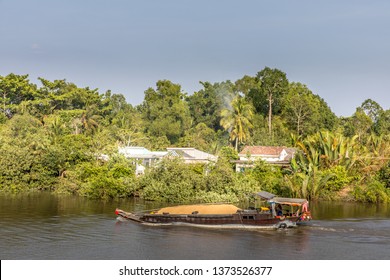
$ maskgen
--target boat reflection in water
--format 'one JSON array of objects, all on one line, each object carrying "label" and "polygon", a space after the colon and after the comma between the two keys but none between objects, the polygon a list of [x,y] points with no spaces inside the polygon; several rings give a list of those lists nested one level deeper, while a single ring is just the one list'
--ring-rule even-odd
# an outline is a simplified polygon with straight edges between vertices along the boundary
[{"label": "boat reflection in water", "polygon": [[167,207],[152,211],[134,213],[126,212],[120,209],[116,209],[115,212],[119,219],[124,219],[129,220],[147,225],[188,225],[200,227],[233,228],[249,229],[258,228],[269,228],[271,229],[295,227],[300,222],[311,220],[311,215],[308,207],[308,203],[307,199],[278,197],[273,194],[264,191],[255,194],[255,196],[263,201],[265,206],[261,207],[254,206],[247,209],[242,209],[230,204],[198,204]]}]

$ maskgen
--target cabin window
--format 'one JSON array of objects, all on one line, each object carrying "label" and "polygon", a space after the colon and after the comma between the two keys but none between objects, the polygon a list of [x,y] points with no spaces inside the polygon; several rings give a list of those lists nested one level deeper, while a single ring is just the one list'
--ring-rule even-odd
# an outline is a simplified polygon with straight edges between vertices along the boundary
[{"label": "cabin window", "polygon": [[253,215],[244,215],[243,218],[245,220],[255,220],[255,216]]}]

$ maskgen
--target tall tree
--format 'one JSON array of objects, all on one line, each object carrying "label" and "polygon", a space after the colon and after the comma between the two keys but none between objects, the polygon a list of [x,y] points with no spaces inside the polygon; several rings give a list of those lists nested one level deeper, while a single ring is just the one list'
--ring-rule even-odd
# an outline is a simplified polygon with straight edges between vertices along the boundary
[{"label": "tall tree", "polygon": [[375,128],[376,133],[379,135],[383,134],[384,135],[390,135],[390,110],[383,110],[380,114],[380,115]]},{"label": "tall tree", "polygon": [[296,131],[297,135],[304,136],[312,134],[322,129],[331,130],[334,128],[337,118],[327,105],[326,102],[317,95],[313,94],[310,89],[308,89],[306,85],[299,83],[292,82],[289,86],[289,92],[283,99],[283,103],[282,114],[290,128],[291,129]]},{"label": "tall tree", "polygon": [[220,122],[221,116],[220,114],[222,109],[226,108],[230,108],[230,104],[234,96],[234,85],[229,81],[218,83],[200,82],[204,88],[187,97],[187,102],[189,106],[190,112],[193,119],[193,127],[201,123],[205,124],[216,131],[221,129]]},{"label": "tall tree", "polygon": [[256,77],[252,77],[247,75],[245,75],[240,79],[239,79],[235,82],[234,89],[237,92],[242,94],[246,97],[248,97],[249,93],[254,90],[259,90],[261,85],[261,84],[260,80]]},{"label": "tall tree", "polygon": [[0,76],[0,98],[2,101],[2,110],[4,115],[11,117],[15,111],[17,105],[24,101],[29,100],[33,100],[36,93],[36,85],[29,82],[28,75],[17,75],[12,73],[6,76]]},{"label": "tall tree", "polygon": [[186,94],[181,91],[181,87],[179,84],[175,84],[167,80],[161,80],[156,83],[157,89],[150,88],[145,91],[145,96],[144,101],[141,107],[143,112],[144,118],[147,123],[146,130],[152,137],[167,137],[171,144],[176,143],[180,137],[184,135],[184,131],[189,128],[191,119],[187,103],[184,101]]},{"label": "tall tree", "polygon": [[375,123],[377,122],[379,118],[381,113],[382,113],[383,109],[378,103],[370,99],[368,99],[364,101],[361,106],[362,110],[366,113],[366,115],[370,117],[374,124]]},{"label": "tall tree", "polygon": [[372,127],[372,131],[373,131],[378,135],[380,134],[381,126],[382,126],[381,119],[384,115],[384,111],[382,107],[376,102],[370,99],[368,99],[364,101],[360,107],[365,113],[368,117],[370,117],[373,123]]},{"label": "tall tree", "polygon": [[183,147],[193,147],[201,150],[207,152],[214,153],[217,146],[215,141],[217,136],[214,130],[208,127],[205,123],[200,123],[185,132],[185,136],[181,138],[178,144]]},{"label": "tall tree", "polygon": [[365,113],[363,109],[359,107],[359,108],[356,109],[356,111],[351,118],[352,123],[354,130],[354,134],[359,136],[359,140],[363,141],[371,134],[371,130],[373,126],[373,122],[371,118]]},{"label": "tall tree", "polygon": [[319,95],[315,95],[315,97],[319,102],[319,107],[317,113],[318,120],[317,123],[321,125],[319,128],[328,130],[332,131],[336,127],[338,123],[338,119],[337,117],[332,111],[328,105],[323,98],[322,99]]},{"label": "tall tree", "polygon": [[95,105],[101,107],[103,96],[99,94],[98,89],[90,89],[89,87],[81,88],[78,87],[74,84],[66,81],[65,79],[61,80],[55,80],[52,82],[43,78],[39,78],[42,84],[42,86],[38,92],[40,99],[48,100],[51,106],[51,110],[64,110],[83,109],[88,106]]},{"label": "tall tree", "polygon": [[258,72],[257,77],[261,83],[260,90],[266,98],[267,102],[268,116],[268,129],[269,135],[272,135],[272,123],[273,107],[275,104],[279,105],[280,99],[283,95],[287,93],[288,89],[288,80],[285,73],[278,69],[272,69],[266,66],[262,71]]},{"label": "tall tree", "polygon": [[191,115],[193,119],[195,126],[201,123],[206,124],[210,128],[217,130],[220,128],[220,112],[222,108],[222,100],[217,96],[216,85],[209,82],[200,82],[204,88],[187,97],[187,101]]},{"label": "tall tree", "polygon": [[284,101],[284,110],[283,115],[292,128],[296,131],[297,135],[303,135],[310,122],[308,121],[316,111],[318,109],[318,105],[314,100],[312,92],[305,85],[298,83],[291,83],[289,87],[289,92]]},{"label": "tall tree", "polygon": [[250,136],[249,130],[253,127],[252,122],[253,116],[253,112],[252,105],[247,102],[243,97],[238,96],[232,101],[231,105],[232,109],[231,110],[227,109],[222,110],[221,114],[222,118],[221,120],[221,124],[230,134],[230,139],[235,142],[235,146],[236,152],[238,149],[238,143],[242,143],[247,140]]}]

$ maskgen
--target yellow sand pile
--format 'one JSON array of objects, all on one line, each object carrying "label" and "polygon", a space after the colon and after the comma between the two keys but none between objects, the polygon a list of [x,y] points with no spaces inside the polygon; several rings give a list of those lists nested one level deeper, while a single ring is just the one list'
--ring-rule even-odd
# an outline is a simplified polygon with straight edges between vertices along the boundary
[{"label": "yellow sand pile", "polygon": [[193,205],[186,205],[169,207],[161,208],[160,210],[153,212],[156,214],[161,214],[165,213],[174,214],[191,214],[197,211],[199,215],[200,214],[233,214],[237,212],[240,208],[230,204],[213,204],[209,205],[205,204],[197,204]]}]

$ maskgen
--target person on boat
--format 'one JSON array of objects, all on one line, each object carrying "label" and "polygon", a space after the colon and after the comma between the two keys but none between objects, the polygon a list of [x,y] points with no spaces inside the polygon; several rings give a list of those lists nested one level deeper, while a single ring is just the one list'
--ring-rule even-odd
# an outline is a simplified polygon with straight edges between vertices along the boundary
[{"label": "person on boat", "polygon": [[283,216],[283,213],[281,204],[278,204],[276,208],[276,215],[279,216]]},{"label": "person on boat", "polygon": [[302,206],[302,212],[305,213],[303,212],[308,212],[308,202],[305,202]]}]

